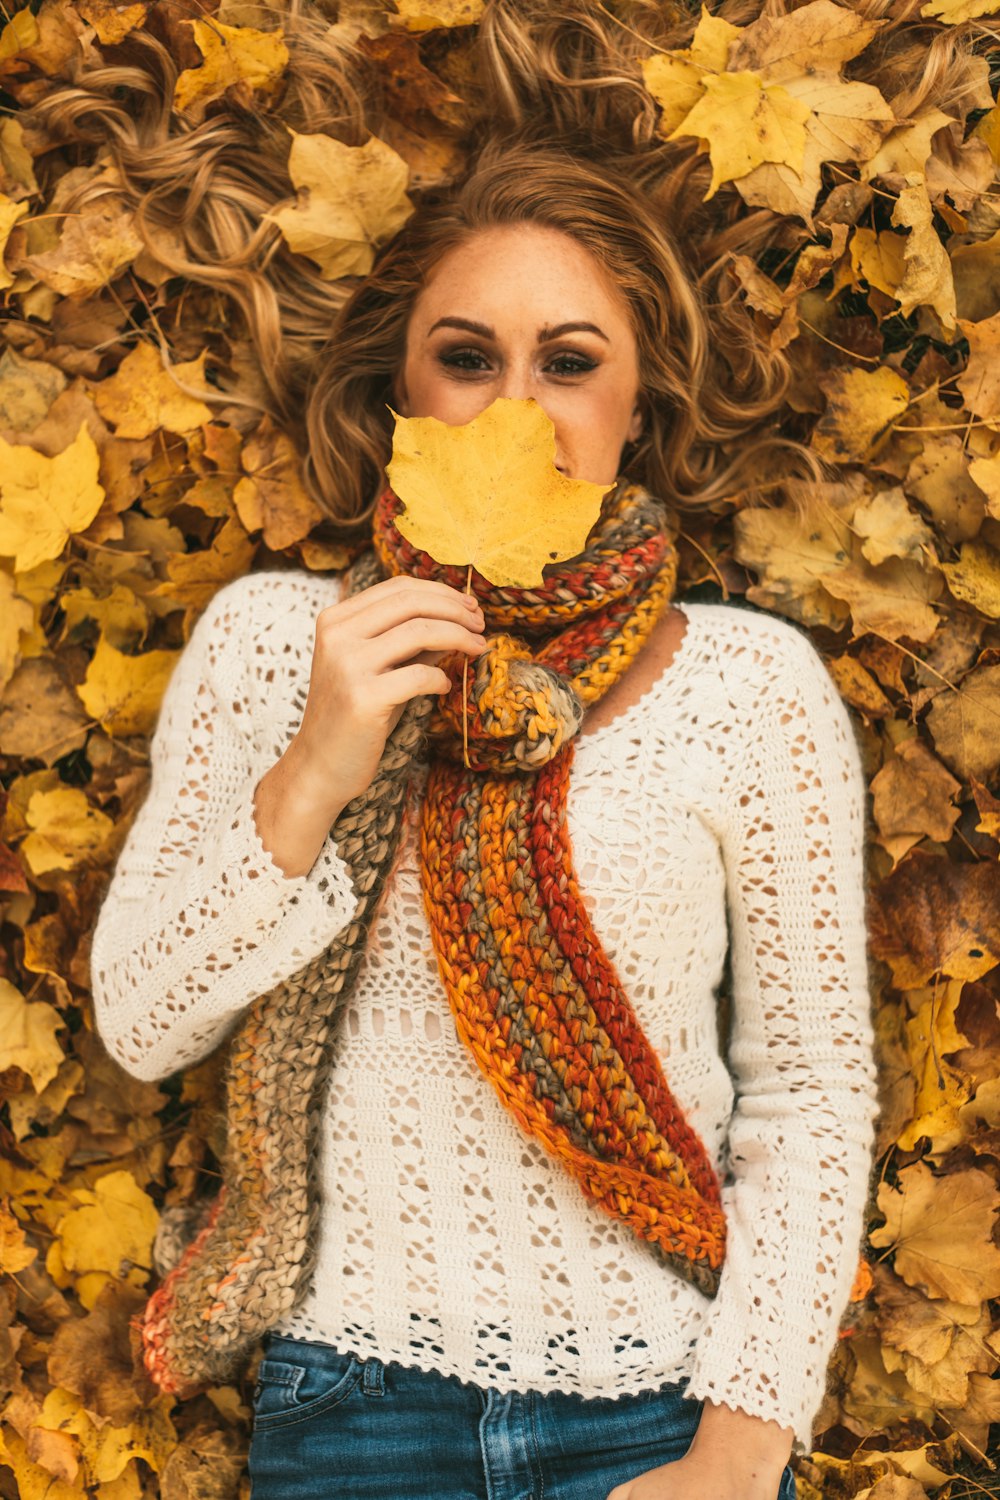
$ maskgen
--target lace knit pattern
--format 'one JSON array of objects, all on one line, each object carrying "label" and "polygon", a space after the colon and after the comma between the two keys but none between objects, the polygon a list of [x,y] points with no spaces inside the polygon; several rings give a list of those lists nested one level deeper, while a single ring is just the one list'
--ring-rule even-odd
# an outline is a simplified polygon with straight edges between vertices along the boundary
[{"label": "lace knit pattern", "polygon": [[[422,904],[412,811],[375,920],[359,979],[341,1017],[321,1143],[323,1211],[318,1263],[303,1300],[274,1330],[498,1387],[619,1396],[687,1377],[687,1392],[790,1425],[807,1448],[859,1253],[877,1105],[864,929],[864,785],[850,717],[811,641],[791,623],[743,608],[680,601],[688,626],[673,660],[639,702],[577,741],[566,818],[587,911],[663,1064],[671,1088],[718,1170],[729,1234],[721,1284],[714,1301],[657,1261],[642,1241],[586,1201],[561,1167],[524,1134],[475,1070],[447,1012]],[[158,1080],[223,1045],[250,1002],[327,946],[355,909],[350,874],[329,838],[307,876],[287,878],[263,848],[252,817],[253,789],[299,727],[308,689],[316,614],[340,596],[337,577],[267,570],[223,587],[198,622],[167,689],[151,749],[152,781],[123,846],[94,934],[91,965],[96,1025],[111,1054],[135,1077]],[[720,1047],[716,1000],[729,950],[732,1024]]]}]

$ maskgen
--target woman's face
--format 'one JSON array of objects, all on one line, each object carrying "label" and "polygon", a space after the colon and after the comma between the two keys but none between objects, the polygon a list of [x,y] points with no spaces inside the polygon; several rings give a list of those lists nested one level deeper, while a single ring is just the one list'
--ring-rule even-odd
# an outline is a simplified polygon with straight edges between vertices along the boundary
[{"label": "woman's face", "polygon": [[465,424],[499,397],[536,399],[555,425],[556,466],[570,477],[608,485],[618,477],[623,444],[638,437],[642,425],[637,350],[626,302],[590,251],[560,230],[526,224],[479,231],[438,261],[416,300],[408,323],[404,361],[394,383],[394,408],[404,417],[433,416],[450,424]]}]

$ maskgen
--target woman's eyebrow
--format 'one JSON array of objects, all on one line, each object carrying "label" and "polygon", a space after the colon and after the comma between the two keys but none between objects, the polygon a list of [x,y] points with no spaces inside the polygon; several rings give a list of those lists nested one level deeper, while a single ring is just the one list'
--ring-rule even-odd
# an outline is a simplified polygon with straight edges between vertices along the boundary
[{"label": "woman's eyebrow", "polygon": [[[562,323],[554,327],[543,327],[538,334],[538,342],[545,342],[572,331],[583,331],[592,332],[608,342],[608,337],[596,324],[579,321]],[[428,331],[428,337],[439,327],[452,327],[472,332],[489,339],[495,339],[495,331],[487,325],[471,320],[459,317],[450,316],[439,319]]]}]

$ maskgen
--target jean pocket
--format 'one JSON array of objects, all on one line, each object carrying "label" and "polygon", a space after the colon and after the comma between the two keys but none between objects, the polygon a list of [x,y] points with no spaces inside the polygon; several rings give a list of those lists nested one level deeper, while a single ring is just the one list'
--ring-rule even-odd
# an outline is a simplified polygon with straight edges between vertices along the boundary
[{"label": "jean pocket", "polygon": [[268,1428],[306,1420],[333,1408],[348,1397],[361,1381],[365,1363],[355,1354],[343,1354],[331,1348],[324,1352],[321,1360],[298,1363],[267,1355],[259,1363],[253,1395],[253,1425]]}]

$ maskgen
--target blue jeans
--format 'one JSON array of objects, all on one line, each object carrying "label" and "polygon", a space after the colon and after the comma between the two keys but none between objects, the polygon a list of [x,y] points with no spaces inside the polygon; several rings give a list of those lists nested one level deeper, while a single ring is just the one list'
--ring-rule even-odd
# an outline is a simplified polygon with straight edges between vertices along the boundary
[{"label": "blue jeans", "polygon": [[[613,1488],[655,1467],[682,1457],[691,1441],[704,1403],[683,1397],[686,1382],[670,1383],[632,1397],[587,1399],[567,1392],[503,1393],[399,1364],[342,1353],[326,1344],[267,1334],[253,1397],[254,1415],[249,1461],[251,1500],[604,1500]],[[774,1500],[796,1500],[794,1474],[786,1466]]]}]

